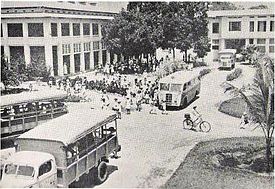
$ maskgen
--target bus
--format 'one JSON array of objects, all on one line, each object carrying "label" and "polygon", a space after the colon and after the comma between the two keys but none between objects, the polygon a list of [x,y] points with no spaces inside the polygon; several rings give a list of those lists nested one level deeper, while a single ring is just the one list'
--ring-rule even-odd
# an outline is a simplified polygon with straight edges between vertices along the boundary
[{"label": "bus", "polygon": [[22,133],[33,128],[38,125],[38,124],[65,114],[68,112],[67,108],[64,102],[67,96],[67,93],[63,91],[52,91],[50,90],[46,92],[42,91],[24,92],[16,94],[8,95],[1,96],[1,139],[9,138],[11,136],[17,135]]},{"label": "bus", "polygon": [[117,114],[113,112],[105,110],[85,109],[86,108],[67,114],[42,124],[29,131],[24,133],[17,138],[15,142],[15,146],[16,152],[6,159],[3,167],[2,176],[1,187],[6,187],[10,188],[17,187],[22,188],[26,187],[30,188],[35,187],[47,188],[60,187],[80,187],[76,184],[83,182],[84,176],[89,177],[97,184],[103,183],[108,177],[108,159],[112,156],[117,157],[117,152],[121,151],[121,147],[118,143],[117,126]]},{"label": "bus", "polygon": [[236,50],[234,49],[226,49],[219,52],[219,68],[222,69],[230,69],[230,70],[235,68],[236,54]]},{"label": "bus", "polygon": [[198,70],[195,70],[191,71],[179,71],[169,75],[159,80],[159,91],[158,96],[159,102],[165,101],[167,106],[174,107],[180,107],[188,105],[200,92],[200,87],[201,83],[200,80],[201,78]]}]

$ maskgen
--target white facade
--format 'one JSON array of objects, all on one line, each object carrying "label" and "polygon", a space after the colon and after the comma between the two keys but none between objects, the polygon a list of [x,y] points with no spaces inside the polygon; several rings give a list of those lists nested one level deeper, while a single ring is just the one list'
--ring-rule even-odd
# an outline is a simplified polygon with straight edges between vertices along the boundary
[{"label": "white facade", "polygon": [[[20,56],[22,56],[26,64],[29,64],[33,59],[33,52],[39,54],[40,53],[43,60],[48,67],[52,68],[52,75],[61,76],[68,74],[72,74],[93,69],[96,65],[105,64],[110,61],[110,54],[101,43],[102,34],[101,33],[101,28],[103,23],[113,19],[115,13],[111,12],[105,12],[81,10],[66,7],[66,1],[63,6],[61,2],[61,6],[65,8],[56,8],[51,3],[47,6],[19,7],[20,6],[11,7],[2,5],[1,12],[1,55],[4,54],[9,62],[11,59],[11,52],[13,56],[17,56],[16,53],[23,51]],[[64,35],[62,29],[62,24],[65,23],[69,24],[69,35]],[[39,32],[43,34],[39,36],[30,36],[30,33],[37,32],[36,29],[37,24],[41,27]],[[22,31],[18,31],[12,32],[13,27],[14,25]],[[12,52],[15,47],[18,51]],[[33,28],[30,23],[35,23]],[[36,49],[42,49],[38,53]],[[85,24],[85,32],[83,32]]]},{"label": "white facade", "polygon": [[[224,49],[228,49],[232,48],[238,51],[241,46],[246,46],[250,44],[253,44],[259,47],[261,52],[269,55],[274,58],[274,10],[268,9],[259,9],[253,10],[241,10],[219,11],[208,11],[209,22],[208,26],[209,32],[209,37],[211,40],[211,51],[208,56],[210,56],[213,60],[217,60],[218,56],[218,52]],[[231,45],[231,42],[235,42],[235,45]]]}]

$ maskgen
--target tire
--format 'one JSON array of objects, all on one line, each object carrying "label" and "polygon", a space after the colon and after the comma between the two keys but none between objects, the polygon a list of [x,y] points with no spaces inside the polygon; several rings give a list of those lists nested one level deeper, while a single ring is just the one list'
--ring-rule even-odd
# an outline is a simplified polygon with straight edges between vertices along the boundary
[{"label": "tire", "polygon": [[204,132],[209,132],[211,129],[211,124],[209,122],[205,121],[204,121],[200,123],[200,127],[199,125],[201,131]]},{"label": "tire", "polygon": [[185,129],[189,129],[190,131],[193,127],[193,123],[192,120],[188,119],[185,119],[183,122],[183,128]]},{"label": "tire", "polygon": [[108,173],[107,166],[106,162],[102,161],[101,161],[97,167],[97,168],[95,176],[95,180],[96,184],[100,184],[104,182],[104,180],[105,182],[108,176]]}]

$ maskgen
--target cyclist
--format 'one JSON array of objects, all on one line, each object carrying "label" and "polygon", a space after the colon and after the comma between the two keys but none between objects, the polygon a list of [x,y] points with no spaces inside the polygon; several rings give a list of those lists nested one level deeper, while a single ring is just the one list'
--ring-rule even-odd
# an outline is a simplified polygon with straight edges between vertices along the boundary
[{"label": "cyclist", "polygon": [[196,110],[197,106],[194,106],[191,113],[192,114],[191,117],[193,121],[197,120],[199,116],[200,118],[201,114]]}]

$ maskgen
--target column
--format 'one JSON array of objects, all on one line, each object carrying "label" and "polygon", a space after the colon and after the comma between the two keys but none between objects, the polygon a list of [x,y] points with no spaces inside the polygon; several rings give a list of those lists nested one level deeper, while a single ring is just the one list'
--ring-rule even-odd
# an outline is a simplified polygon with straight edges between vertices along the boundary
[{"label": "column", "polygon": [[8,62],[10,62],[10,49],[8,45],[4,45],[4,54],[7,61]]},{"label": "column", "polygon": [[52,36],[51,35],[51,25],[49,20],[45,20],[47,21],[43,23],[44,36],[47,40],[49,37],[49,40]]},{"label": "column", "polygon": [[85,71],[85,64],[84,49],[84,43],[81,43],[81,47],[80,62],[80,71],[82,71],[80,72]]},{"label": "column", "polygon": [[[94,57],[92,48],[91,48],[90,55],[90,69],[92,69],[93,71],[94,67]],[[92,45],[90,46],[92,47]]]},{"label": "column", "polygon": [[59,21],[57,24],[57,31],[58,37],[61,37],[62,36],[61,29],[61,23]]},{"label": "column", "polygon": [[[2,23],[3,37],[3,38],[7,38],[8,36],[8,30],[7,23]],[[2,21],[3,21],[3,20],[2,19]]]},{"label": "column", "polygon": [[70,36],[73,36],[73,23],[69,23],[70,32]]},{"label": "column", "polygon": [[83,34],[83,23],[80,23],[80,35],[82,38]]},{"label": "column", "polygon": [[249,38],[246,38],[245,41],[245,47],[249,45]]},{"label": "column", "polygon": [[24,45],[24,52],[25,64],[30,64],[31,62],[31,61],[30,46],[28,45]]},{"label": "column", "polygon": [[105,51],[107,52],[106,55],[106,62],[109,63],[111,62],[110,57],[110,52],[109,51]]},{"label": "column", "polygon": [[99,52],[99,58],[98,62],[100,62],[97,64],[102,65],[103,65],[102,58],[102,50],[100,48],[98,52]]},{"label": "column", "polygon": [[52,50],[52,46],[50,44],[46,44],[44,48],[45,48],[45,61],[47,68],[50,68],[51,70],[51,76],[54,76],[53,65],[53,59]]},{"label": "column", "polygon": [[115,64],[117,62],[118,58],[117,59],[117,54],[114,54],[114,60],[113,60]]},{"label": "column", "polygon": [[225,48],[225,39],[220,39],[220,45],[219,50],[224,50]]},{"label": "column", "polygon": [[75,73],[75,69],[74,56],[74,51],[73,44],[70,44],[71,53],[70,54],[70,73],[73,74]]},{"label": "column", "polygon": [[[63,76],[64,74],[63,58],[62,49],[62,44],[59,44],[57,47],[57,49],[58,53],[57,51],[58,59],[58,74],[59,76]],[[60,25],[59,23],[58,25]]]},{"label": "column", "polygon": [[28,37],[28,24],[25,22],[24,21],[22,27],[23,25],[23,36],[24,38]]}]

